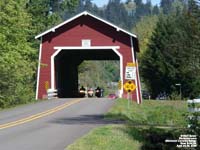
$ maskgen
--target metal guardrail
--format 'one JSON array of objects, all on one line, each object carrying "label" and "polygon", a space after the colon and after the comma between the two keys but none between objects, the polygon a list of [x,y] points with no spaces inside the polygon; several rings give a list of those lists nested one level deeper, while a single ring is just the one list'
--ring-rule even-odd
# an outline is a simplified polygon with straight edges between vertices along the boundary
[{"label": "metal guardrail", "polygon": [[48,89],[47,92],[47,98],[50,99],[57,98],[57,90],[55,89]]}]

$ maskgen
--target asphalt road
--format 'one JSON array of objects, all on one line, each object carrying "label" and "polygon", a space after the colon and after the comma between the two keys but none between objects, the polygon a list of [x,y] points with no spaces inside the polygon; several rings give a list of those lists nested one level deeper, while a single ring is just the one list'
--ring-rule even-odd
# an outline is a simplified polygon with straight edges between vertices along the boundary
[{"label": "asphalt road", "polygon": [[85,98],[81,99],[61,99],[44,101],[34,104],[19,107],[0,112],[0,150],[61,150],[65,149],[68,145],[72,143],[77,139],[87,133],[92,129],[98,126],[111,123],[111,122],[103,120],[103,115],[114,103],[115,101],[104,98]]}]

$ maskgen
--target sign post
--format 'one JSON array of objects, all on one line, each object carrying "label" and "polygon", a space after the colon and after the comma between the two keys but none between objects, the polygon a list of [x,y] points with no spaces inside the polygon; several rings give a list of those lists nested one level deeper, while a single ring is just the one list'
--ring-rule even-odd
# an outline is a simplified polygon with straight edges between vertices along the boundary
[{"label": "sign post", "polygon": [[124,84],[124,88],[125,90],[128,94],[127,93],[128,103],[128,109],[129,107],[129,100],[132,99],[132,96],[130,97],[131,94],[129,93],[131,93],[136,89],[136,85],[134,84],[133,80],[136,80],[136,64],[132,62],[128,62],[126,66],[125,75],[125,79],[129,80]]},{"label": "sign post", "polygon": [[[136,88],[136,86],[133,81],[130,80],[126,82],[123,87],[124,87],[125,91],[128,93],[127,97],[128,101],[128,110],[129,108],[129,104],[130,106],[129,102],[130,98],[130,93],[132,93]],[[131,99],[132,99],[132,98],[131,97]]]}]

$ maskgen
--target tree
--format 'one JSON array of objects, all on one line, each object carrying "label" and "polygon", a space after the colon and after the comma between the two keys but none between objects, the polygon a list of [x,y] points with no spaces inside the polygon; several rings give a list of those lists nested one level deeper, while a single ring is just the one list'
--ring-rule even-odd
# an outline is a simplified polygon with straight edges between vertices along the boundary
[{"label": "tree", "polygon": [[125,4],[124,3],[125,8],[128,13],[129,16],[134,17],[136,9],[136,5],[134,1],[130,0],[127,0]]},{"label": "tree", "polygon": [[32,20],[31,25],[31,35],[30,39],[34,39],[33,36],[36,35],[41,32],[46,30],[59,23],[63,21],[63,19],[67,19],[65,17],[66,13],[68,13],[76,7],[78,3],[78,0],[29,0],[29,1],[27,4],[26,8],[28,12],[31,16]]},{"label": "tree", "polygon": [[133,29],[133,33],[136,33],[140,42],[139,41],[140,45],[140,48],[141,52],[139,53],[139,57],[142,57],[143,53],[147,50],[147,47],[149,43],[151,37],[154,30],[155,29],[158,18],[158,16],[154,15],[152,16],[146,16],[142,17],[140,21],[136,23],[136,24]]},{"label": "tree", "polygon": [[79,65],[79,77],[80,85],[82,85],[90,87],[98,87],[96,86],[104,87],[104,89],[108,90],[107,85],[108,83],[113,82],[118,82],[120,74],[119,68],[119,61],[85,61]]},{"label": "tree", "polygon": [[161,4],[160,2],[161,6],[160,7],[162,8],[162,12],[165,14],[167,14],[178,11],[182,11],[185,6],[186,8],[188,0],[161,0]]},{"label": "tree", "polygon": [[164,14],[169,14],[167,13],[171,12],[172,6],[172,2],[173,4],[174,0],[161,0],[161,1],[160,5],[162,9]]},{"label": "tree", "polygon": [[194,89],[190,89],[188,92],[192,91],[190,95],[192,97],[199,96],[200,78],[200,50],[200,9],[200,1],[190,0],[189,2],[188,11],[185,15],[186,20],[188,21],[185,26],[186,26],[185,28],[187,32],[188,36],[189,39],[186,44],[188,49],[190,50],[190,57],[188,57],[189,69],[192,80],[191,80],[190,84],[193,88]]},{"label": "tree", "polygon": [[0,71],[0,107],[6,107],[17,104],[21,103],[25,103],[29,101],[34,100],[35,82],[35,75],[37,60],[37,54],[36,47],[38,50],[38,44],[33,37],[40,32],[45,30],[55,24],[61,21],[62,16],[62,12],[67,8],[71,8],[76,4],[77,0],[17,0],[19,1],[11,0],[2,0],[0,3],[0,24],[1,22],[0,31]]},{"label": "tree", "polygon": [[17,2],[13,0],[2,0],[0,3],[0,20],[1,24],[0,29],[0,70],[1,70],[0,75],[0,107],[6,107],[8,106],[26,102],[32,100],[34,92],[33,91],[33,77],[35,62],[31,62],[31,58],[34,53],[33,49],[31,47],[31,43],[27,42],[29,31],[28,29],[30,25],[30,17],[25,10],[26,0],[21,0]]},{"label": "tree", "polygon": [[158,15],[160,11],[159,7],[157,5],[153,7],[152,14],[154,15]]},{"label": "tree", "polygon": [[106,7],[104,14],[105,14],[105,18],[111,22],[118,25],[118,26],[128,29],[130,29],[132,25],[132,21],[130,17],[128,16],[128,12],[127,12],[124,4],[119,0],[109,0],[109,1]]},{"label": "tree", "polygon": [[[180,13],[178,12],[170,14],[166,16],[162,15],[160,17],[155,30],[151,39],[148,49],[145,53],[143,59],[142,57],[141,73],[147,86],[155,97],[161,92],[166,92],[170,94],[175,90],[175,83],[182,83],[183,97],[194,97],[199,95],[200,91],[200,84],[199,80],[200,74],[200,63],[199,59],[200,55],[200,46],[199,42],[200,38],[199,29],[199,21],[198,17],[194,17],[199,13],[190,13],[190,4],[189,9],[185,11]],[[196,7],[196,9],[191,9],[197,11],[195,12],[199,12],[199,6],[198,8],[195,2],[192,8]]]}]

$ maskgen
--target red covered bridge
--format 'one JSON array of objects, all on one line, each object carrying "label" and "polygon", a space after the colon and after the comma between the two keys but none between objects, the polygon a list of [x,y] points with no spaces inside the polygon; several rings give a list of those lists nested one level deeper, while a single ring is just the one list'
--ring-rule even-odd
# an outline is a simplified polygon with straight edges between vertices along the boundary
[{"label": "red covered bridge", "polygon": [[[84,11],[68,20],[34,37],[41,40],[39,54],[39,61],[37,79],[36,99],[41,99],[47,96],[47,89],[58,89],[58,97],[76,97],[78,90],[78,72],[77,67],[85,60],[120,60],[120,77],[122,84],[126,82],[125,75],[125,70],[127,63],[131,62],[136,64],[136,79],[134,82],[137,88],[133,93],[132,97],[137,103],[141,103],[142,99],[141,94],[140,82],[136,54],[136,52],[139,52],[138,39],[135,35],[123,29],[88,12]],[[123,97],[127,96],[125,91],[124,91],[122,86],[119,94]]]}]

